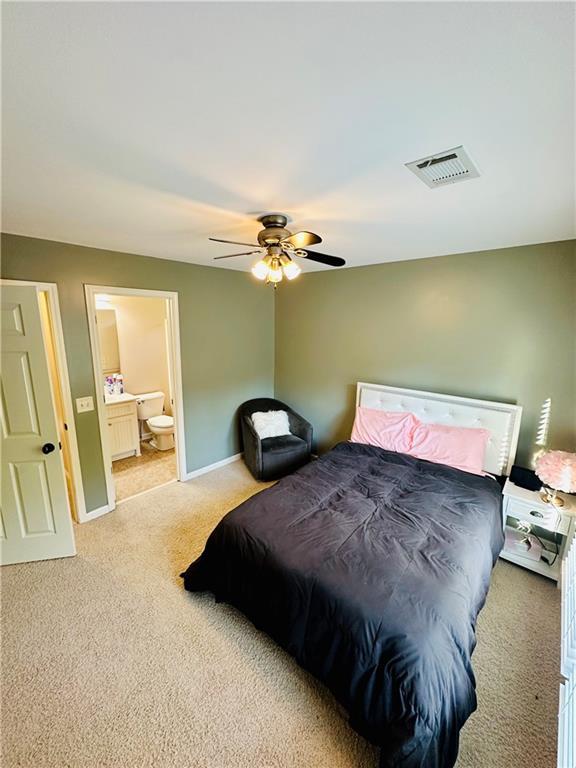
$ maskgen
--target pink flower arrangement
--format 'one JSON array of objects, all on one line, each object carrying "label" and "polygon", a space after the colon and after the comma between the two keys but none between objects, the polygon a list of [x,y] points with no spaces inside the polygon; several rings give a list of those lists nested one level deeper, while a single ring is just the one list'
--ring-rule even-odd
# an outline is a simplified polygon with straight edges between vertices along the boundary
[{"label": "pink flower arrangement", "polygon": [[572,453],[563,451],[548,451],[537,460],[535,470],[537,475],[543,483],[552,489],[572,493],[576,493],[576,453]]}]

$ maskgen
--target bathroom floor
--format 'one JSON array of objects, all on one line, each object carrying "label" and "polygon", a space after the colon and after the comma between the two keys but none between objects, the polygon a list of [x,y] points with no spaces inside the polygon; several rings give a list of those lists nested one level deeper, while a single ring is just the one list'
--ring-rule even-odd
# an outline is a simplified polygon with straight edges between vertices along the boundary
[{"label": "bathroom floor", "polygon": [[112,466],[114,483],[116,490],[116,500],[119,501],[168,482],[177,478],[175,449],[167,451],[159,451],[150,446],[147,442],[141,442],[141,449],[142,455],[138,457],[131,457],[113,462]]}]

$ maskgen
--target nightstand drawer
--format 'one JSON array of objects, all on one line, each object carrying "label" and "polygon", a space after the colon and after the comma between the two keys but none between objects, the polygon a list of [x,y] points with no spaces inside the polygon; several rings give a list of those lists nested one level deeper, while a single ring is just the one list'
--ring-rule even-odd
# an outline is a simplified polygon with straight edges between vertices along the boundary
[{"label": "nightstand drawer", "polygon": [[505,512],[506,516],[510,516],[522,521],[526,521],[551,531],[557,532],[563,535],[567,535],[570,525],[570,519],[560,514],[555,510],[543,504],[532,504],[510,497],[505,497]]}]

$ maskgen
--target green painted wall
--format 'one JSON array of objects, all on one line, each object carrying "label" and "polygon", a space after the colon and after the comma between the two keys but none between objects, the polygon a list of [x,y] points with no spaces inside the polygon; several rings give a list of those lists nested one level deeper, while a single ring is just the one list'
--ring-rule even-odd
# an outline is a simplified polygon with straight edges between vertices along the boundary
[{"label": "green painted wall", "polygon": [[[257,396],[270,396],[273,392],[274,361],[273,294],[244,273],[11,235],[2,235],[2,278],[54,282],[58,285],[72,397],[95,395],[84,291],[84,284],[91,284],[178,291],[179,301],[187,464],[190,471],[228,457],[239,450],[234,419],[235,410],[242,401]],[[107,503],[97,415],[95,411],[75,416],[87,509],[95,509]]]},{"label": "green painted wall", "polygon": [[276,345],[275,396],[288,402],[313,422],[321,451],[350,435],[353,419],[356,381],[365,381],[517,403],[524,406],[518,458],[525,462],[529,456],[542,401],[552,396],[551,446],[576,450],[576,240],[556,243],[521,247],[309,274],[276,292]]},{"label": "green painted wall", "polygon": [[[349,436],[352,425],[356,382],[360,380],[519,403],[525,406],[518,459],[528,460],[541,402],[550,395],[553,400],[551,443],[556,448],[576,449],[576,241],[564,242],[308,274],[273,293],[243,273],[12,235],[2,235],[2,277],[58,283],[72,397],[95,395],[83,284],[109,285],[178,291],[179,298],[187,461],[189,472],[239,451],[234,416],[237,406],[247,398],[274,394],[292,404],[313,422],[320,451]],[[103,466],[96,412],[75,415],[87,509],[95,509],[106,502]]]}]

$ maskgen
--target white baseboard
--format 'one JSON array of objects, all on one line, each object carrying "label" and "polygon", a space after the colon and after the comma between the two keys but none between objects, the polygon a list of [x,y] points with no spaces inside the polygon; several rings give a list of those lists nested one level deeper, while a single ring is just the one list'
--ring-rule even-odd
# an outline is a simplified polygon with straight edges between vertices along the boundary
[{"label": "white baseboard", "polygon": [[214,463],[190,472],[182,479],[185,481],[192,479],[212,471],[239,460],[243,457],[241,452]]}]

